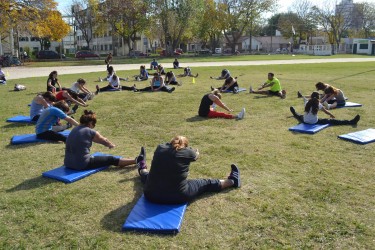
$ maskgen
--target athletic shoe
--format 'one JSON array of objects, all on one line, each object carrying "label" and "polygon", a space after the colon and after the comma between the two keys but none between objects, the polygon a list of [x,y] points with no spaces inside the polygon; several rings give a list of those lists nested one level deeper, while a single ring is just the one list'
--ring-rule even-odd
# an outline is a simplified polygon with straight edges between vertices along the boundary
[{"label": "athletic shoe", "polygon": [[245,108],[243,108],[239,114],[238,113],[237,118],[241,120],[242,119],[244,118],[245,114]]},{"label": "athletic shoe", "polygon": [[214,89],[211,85],[211,91],[215,90]]},{"label": "athletic shoe", "polygon": [[182,86],[183,84],[183,83],[181,79],[177,84],[178,86]]},{"label": "athletic shoe", "polygon": [[297,97],[300,98],[304,97],[303,96],[299,90],[297,93]]},{"label": "athletic shoe", "polygon": [[175,89],[175,87],[173,87],[167,91],[170,93],[172,93]]},{"label": "athletic shoe", "polygon": [[96,91],[95,93],[97,96],[100,90],[99,85],[96,85]]},{"label": "athletic shoe", "polygon": [[250,86],[249,93],[253,93],[254,92],[252,88],[252,86]]},{"label": "athletic shoe", "polygon": [[71,123],[67,123],[66,125],[66,129],[68,129],[72,127],[72,124]]},{"label": "athletic shoe", "polygon": [[145,160],[146,158],[146,151],[144,147],[142,146],[141,148],[140,155],[142,155]]},{"label": "athletic shoe", "polygon": [[233,91],[234,94],[237,94],[238,92],[238,88],[236,86]]},{"label": "athletic shoe", "polygon": [[103,82],[103,80],[100,76],[98,80],[100,81],[98,82]]},{"label": "athletic shoe", "polygon": [[350,124],[356,125],[360,119],[360,115],[356,115],[355,118],[350,121],[352,123]]},{"label": "athletic shoe", "polygon": [[329,104],[325,101],[324,103],[323,101],[323,105],[328,111],[329,107]]},{"label": "athletic shoe", "polygon": [[197,78],[199,74],[197,73],[195,77],[196,78]]},{"label": "athletic shoe", "polygon": [[232,180],[234,183],[233,187],[239,188],[241,186],[240,175],[240,171],[238,167],[234,164],[231,164],[231,171],[229,177],[228,175],[228,179]]},{"label": "athletic shoe", "polygon": [[137,169],[138,167],[138,172],[140,176],[141,174],[141,170],[143,169],[147,169],[147,167],[144,157],[141,155],[139,155],[139,156],[135,158]]},{"label": "athletic shoe", "polygon": [[284,99],[286,98],[286,91],[284,90],[282,90],[281,98]]},{"label": "athletic shoe", "polygon": [[295,116],[297,115],[294,107],[292,105],[290,108],[291,113]]}]

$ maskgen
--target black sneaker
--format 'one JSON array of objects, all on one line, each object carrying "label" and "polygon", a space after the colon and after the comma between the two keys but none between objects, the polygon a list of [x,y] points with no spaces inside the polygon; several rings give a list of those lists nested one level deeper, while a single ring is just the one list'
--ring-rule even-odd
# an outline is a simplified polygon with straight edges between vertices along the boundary
[{"label": "black sneaker", "polygon": [[291,113],[295,116],[296,116],[296,112],[293,106],[291,106],[290,109]]},{"label": "black sneaker", "polygon": [[144,147],[142,145],[141,150],[139,155],[143,156],[144,159],[146,159],[146,151]]},{"label": "black sneaker", "polygon": [[231,172],[228,178],[229,179],[233,180],[234,184],[233,187],[239,188],[241,186],[240,175],[240,171],[238,167],[234,164],[231,164]]},{"label": "black sneaker", "polygon": [[297,93],[298,98],[302,98],[303,96],[299,90]]},{"label": "black sneaker", "polygon": [[175,87],[173,87],[167,91],[170,93],[172,93],[175,89]]},{"label": "black sneaker", "polygon": [[360,115],[356,115],[354,119],[351,120],[351,124],[356,125],[360,119]]},{"label": "black sneaker", "polygon": [[140,156],[136,157],[135,162],[136,160],[136,164],[138,171],[139,175],[141,175],[141,170],[143,169],[147,169],[147,164],[146,166],[145,157],[144,159],[143,155],[138,155]]}]

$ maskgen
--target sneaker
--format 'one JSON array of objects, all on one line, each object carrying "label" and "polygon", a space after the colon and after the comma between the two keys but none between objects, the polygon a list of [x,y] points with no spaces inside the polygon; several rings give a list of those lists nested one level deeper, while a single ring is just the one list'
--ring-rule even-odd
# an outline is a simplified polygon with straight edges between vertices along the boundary
[{"label": "sneaker", "polygon": [[356,125],[360,119],[360,115],[356,115],[354,119],[351,120],[351,124]]},{"label": "sneaker", "polygon": [[142,155],[145,160],[146,158],[146,152],[144,147],[142,146],[141,148],[140,155]]},{"label": "sneaker", "polygon": [[299,90],[297,93],[297,97],[300,98],[304,97],[303,96]]},{"label": "sneaker", "polygon": [[199,74],[197,73],[195,77],[196,78],[197,78]]},{"label": "sneaker", "polygon": [[170,93],[172,93],[175,89],[175,87],[173,87],[167,91]]},{"label": "sneaker", "polygon": [[234,94],[237,94],[238,92],[238,88],[236,86],[233,91]]},{"label": "sneaker", "polygon": [[98,80],[99,82],[103,82],[103,80],[100,76]]},{"label": "sneaker", "polygon": [[181,79],[177,84],[178,86],[182,86],[183,84],[183,83]]},{"label": "sneaker", "polygon": [[295,116],[297,115],[294,107],[292,105],[290,108],[291,113]]},{"label": "sneaker", "polygon": [[329,109],[329,105],[328,102],[324,101],[326,102],[323,102],[323,106],[328,110]]},{"label": "sneaker", "polygon": [[144,157],[141,155],[139,155],[139,156],[135,158],[137,169],[138,167],[138,172],[140,176],[141,174],[141,170],[143,169],[147,169],[147,167]]},{"label": "sneaker", "polygon": [[96,85],[96,91],[95,93],[97,96],[100,90],[99,85]]},{"label": "sneaker", "polygon": [[243,108],[239,114],[238,113],[237,118],[241,120],[242,119],[244,118],[245,114],[245,108]]},{"label": "sneaker", "polygon": [[240,171],[238,167],[234,164],[231,164],[231,171],[229,177],[228,175],[228,179],[232,180],[234,183],[233,187],[239,188],[241,186],[240,177]]},{"label": "sneaker", "polygon": [[250,86],[249,93],[253,93],[254,92],[252,86]]},{"label": "sneaker", "polygon": [[286,91],[284,90],[282,90],[281,98],[284,99],[286,98]]},{"label": "sneaker", "polygon": [[211,85],[211,91],[215,90],[214,89]]},{"label": "sneaker", "polygon": [[67,123],[66,125],[66,129],[68,129],[72,127],[72,124],[71,123]]}]

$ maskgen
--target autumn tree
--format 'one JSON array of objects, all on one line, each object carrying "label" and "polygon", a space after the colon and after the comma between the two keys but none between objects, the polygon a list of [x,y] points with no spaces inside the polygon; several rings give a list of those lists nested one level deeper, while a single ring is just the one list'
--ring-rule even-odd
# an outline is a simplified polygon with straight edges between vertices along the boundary
[{"label": "autumn tree", "polygon": [[375,4],[373,3],[364,2],[362,3],[355,4],[354,13],[353,15],[354,17],[352,25],[352,28],[354,28],[353,32],[359,36],[364,38],[368,38],[372,36],[374,36],[375,24]]}]

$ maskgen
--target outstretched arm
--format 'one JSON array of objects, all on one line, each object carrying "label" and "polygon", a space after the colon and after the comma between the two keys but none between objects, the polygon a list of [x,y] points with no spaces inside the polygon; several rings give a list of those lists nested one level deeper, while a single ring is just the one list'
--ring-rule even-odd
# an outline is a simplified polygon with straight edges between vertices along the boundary
[{"label": "outstretched arm", "polygon": [[93,139],[94,142],[101,144],[111,149],[112,147],[113,149],[116,145],[111,142],[106,138],[101,135],[97,130],[96,133]]},{"label": "outstretched arm", "polygon": [[330,118],[334,118],[336,117],[323,106],[322,109],[323,112],[330,116]]}]

